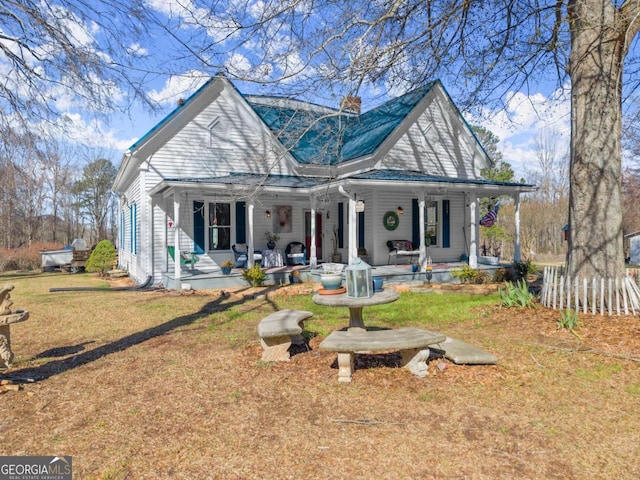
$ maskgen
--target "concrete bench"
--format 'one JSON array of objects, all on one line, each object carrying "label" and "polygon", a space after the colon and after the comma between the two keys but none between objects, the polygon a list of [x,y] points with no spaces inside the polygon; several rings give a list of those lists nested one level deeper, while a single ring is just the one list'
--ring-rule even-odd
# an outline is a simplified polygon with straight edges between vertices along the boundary
[{"label": "concrete bench", "polygon": [[290,360],[290,355],[288,350],[292,343],[299,345],[304,344],[304,340],[301,335],[304,325],[304,320],[312,316],[312,312],[296,310],[286,309],[271,314],[261,320],[258,326],[258,331],[263,349],[262,361],[286,361]]},{"label": "concrete bench", "polygon": [[387,330],[375,330],[367,331],[363,329],[353,329],[345,331],[334,331],[321,342],[320,349],[338,352],[338,382],[350,382],[354,369],[354,363],[355,353],[370,353],[389,350],[400,350],[402,355],[402,366],[418,377],[424,377],[428,375],[427,361],[429,357],[429,345],[440,343],[446,341],[446,336],[435,332],[414,328],[403,328]]}]

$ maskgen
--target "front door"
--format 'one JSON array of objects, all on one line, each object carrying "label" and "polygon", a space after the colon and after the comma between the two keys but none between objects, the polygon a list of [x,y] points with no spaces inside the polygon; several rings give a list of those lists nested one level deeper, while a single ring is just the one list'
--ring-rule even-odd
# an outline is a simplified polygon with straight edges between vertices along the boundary
[{"label": "front door", "polygon": [[[315,220],[316,224],[316,233],[315,237],[316,247],[316,255],[317,259],[322,259],[322,213],[316,212]],[[310,260],[311,257],[311,211],[305,211],[305,244],[307,251],[307,255]]]}]

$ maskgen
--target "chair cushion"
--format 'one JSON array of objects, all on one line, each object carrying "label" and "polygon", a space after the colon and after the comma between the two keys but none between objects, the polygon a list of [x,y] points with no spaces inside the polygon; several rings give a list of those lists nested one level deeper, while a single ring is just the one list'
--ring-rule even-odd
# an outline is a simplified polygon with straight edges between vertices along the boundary
[{"label": "chair cushion", "polygon": [[292,245],[290,251],[291,254],[300,254],[302,253],[303,245],[301,244],[294,244],[296,245]]},{"label": "chair cushion", "polygon": [[410,251],[414,250],[412,242],[407,240],[393,240],[392,242],[394,249],[398,250],[399,251]]},{"label": "chair cushion", "polygon": [[247,245],[245,244],[235,244],[235,250],[239,253],[246,253],[247,251]]}]

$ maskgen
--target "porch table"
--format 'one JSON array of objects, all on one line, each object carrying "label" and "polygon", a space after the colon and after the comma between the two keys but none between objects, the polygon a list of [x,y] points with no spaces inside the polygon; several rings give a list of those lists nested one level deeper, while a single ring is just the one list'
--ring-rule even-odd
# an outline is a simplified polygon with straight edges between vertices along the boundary
[{"label": "porch table", "polygon": [[284,258],[282,250],[278,249],[267,249],[262,251],[262,268],[279,267],[284,267]]},{"label": "porch table", "polygon": [[312,297],[312,301],[319,305],[338,307],[349,307],[349,328],[365,328],[362,312],[365,306],[370,306],[391,303],[395,301],[399,298],[399,293],[393,289],[387,288],[379,292],[375,292],[372,297],[366,298],[361,297],[359,298],[348,297],[346,293],[334,295],[324,295],[317,293]]}]

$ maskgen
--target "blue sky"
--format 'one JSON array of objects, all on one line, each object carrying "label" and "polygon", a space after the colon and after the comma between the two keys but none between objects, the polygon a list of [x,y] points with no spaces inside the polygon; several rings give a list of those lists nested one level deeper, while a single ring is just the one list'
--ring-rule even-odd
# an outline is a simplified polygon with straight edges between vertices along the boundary
[{"label": "blue sky", "polygon": [[[512,92],[506,102],[507,108],[503,110],[491,111],[485,110],[482,119],[463,113],[470,124],[479,124],[490,130],[501,139],[499,146],[504,155],[504,160],[511,164],[518,178],[524,176],[528,170],[536,170],[534,144],[536,136],[545,131],[555,131],[560,137],[560,144],[557,150],[560,155],[568,151],[570,132],[570,108],[568,100],[560,97],[560,92],[544,93],[540,91],[529,95],[519,92]],[[153,115],[139,107],[133,110],[131,118],[118,117],[109,125],[102,125],[102,138],[110,142],[113,153],[112,161],[117,165],[126,149],[142,136],[175,107],[177,100],[185,97],[184,84],[192,82],[174,80],[158,85],[156,89],[152,89],[151,94],[163,107],[163,114]],[[363,110],[373,107],[364,103]],[[91,136],[91,128],[86,133]],[[328,105],[334,107],[338,105]]]},{"label": "blue sky", "polygon": [[[125,150],[175,107],[177,100],[191,94],[208,78],[221,69],[260,81],[270,82],[276,77],[286,77],[281,85],[235,84],[244,93],[269,93],[280,86],[290,86],[300,79],[304,81],[321,74],[332,80],[324,83],[328,87],[302,99],[337,108],[340,97],[351,88],[348,67],[361,58],[365,61],[384,62],[384,55],[377,57],[377,50],[364,40],[343,48],[338,42],[331,51],[337,66],[328,61],[328,55],[320,54],[305,64],[303,60],[315,46],[311,43],[291,42],[293,30],[284,17],[273,25],[266,38],[242,37],[242,31],[234,30],[230,12],[239,14],[250,23],[260,18],[270,8],[278,8],[285,0],[269,3],[263,0],[224,0],[213,4],[220,10],[213,16],[194,0],[146,0],[142,2],[164,25],[165,29],[148,25],[144,36],[137,36],[122,26],[116,32],[131,54],[131,72],[139,71],[146,82],[144,88],[148,96],[162,110],[154,114],[131,102],[125,91],[113,88],[113,94],[120,104],[132,104],[130,114],[112,116],[109,121],[91,116],[90,106],[72,91],[63,92],[53,91],[49,94],[71,126],[65,138],[72,142],[94,147],[118,165]],[[518,177],[535,166],[532,144],[538,134],[546,129],[555,130],[568,144],[569,104],[542,82],[538,85],[530,77],[528,94],[510,91],[504,100],[506,107],[498,111],[485,110],[482,119],[465,114],[468,123],[485,126],[500,138],[504,159],[512,165]],[[365,111],[385,100],[384,91],[397,96],[408,87],[406,80],[415,70],[399,61],[398,72],[389,83],[365,84],[358,88]],[[106,37],[98,26],[85,19],[85,23],[74,17],[78,22],[73,27],[75,41],[86,47],[100,51],[100,39]],[[454,85],[458,78],[454,76],[450,79],[439,77],[455,102],[460,103],[456,96],[456,88],[464,89],[466,84]],[[352,3],[328,3],[346,15]],[[296,8],[313,9],[313,2],[300,1]],[[8,74],[0,56],[0,74]],[[357,37],[362,32],[355,28],[347,34]],[[185,53],[185,44],[200,56]],[[408,66],[414,59],[412,55],[402,59]],[[313,23],[321,24],[326,19],[314,17]],[[412,52],[419,60],[422,52]],[[361,0],[360,5],[368,5],[366,0]]]}]

